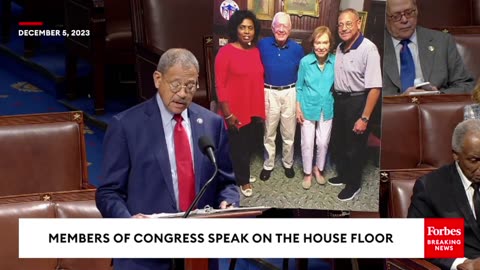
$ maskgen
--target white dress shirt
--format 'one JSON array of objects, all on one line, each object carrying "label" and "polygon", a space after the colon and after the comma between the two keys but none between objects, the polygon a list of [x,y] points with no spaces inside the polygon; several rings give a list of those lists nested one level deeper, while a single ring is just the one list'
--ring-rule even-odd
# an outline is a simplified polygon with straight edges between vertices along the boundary
[{"label": "white dress shirt", "polygon": [[[475,212],[474,209],[473,200],[474,188],[470,185],[473,183],[469,180],[467,178],[464,174],[459,165],[458,162],[455,162],[456,168],[459,175],[461,179],[463,187],[467,197],[469,205],[475,218],[476,218]],[[458,265],[464,262],[467,258],[457,258],[453,263],[450,269],[452,270],[456,270]]]}]

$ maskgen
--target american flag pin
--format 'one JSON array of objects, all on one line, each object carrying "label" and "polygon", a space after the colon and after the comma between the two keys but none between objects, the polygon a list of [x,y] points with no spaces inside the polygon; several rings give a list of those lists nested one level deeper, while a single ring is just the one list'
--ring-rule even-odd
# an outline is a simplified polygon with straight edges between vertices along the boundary
[{"label": "american flag pin", "polygon": [[432,52],[436,49],[432,46],[429,46],[428,49],[428,50]]},{"label": "american flag pin", "polygon": [[203,124],[203,119],[201,118],[197,118],[196,122],[199,124]]}]

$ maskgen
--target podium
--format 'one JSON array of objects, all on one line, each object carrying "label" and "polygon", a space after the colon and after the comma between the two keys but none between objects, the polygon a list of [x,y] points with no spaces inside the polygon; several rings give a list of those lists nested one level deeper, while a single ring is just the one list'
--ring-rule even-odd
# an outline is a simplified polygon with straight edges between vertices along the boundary
[{"label": "podium", "polygon": [[[318,210],[292,209],[257,208],[255,207],[242,209],[229,212],[212,213],[208,214],[199,214],[188,217],[191,218],[251,218],[255,217],[266,218],[380,218],[379,212],[344,211]],[[186,258],[184,262],[185,264],[184,270],[209,270],[209,258]],[[339,269],[352,268],[353,265],[358,265],[358,261],[354,259],[345,259],[341,260],[337,259],[329,259],[330,262],[335,269]],[[296,269],[308,269],[308,259],[296,259]],[[378,269],[374,267],[379,263],[366,259],[361,264],[368,267],[373,266],[372,269]]]},{"label": "podium", "polygon": [[[193,213],[189,218],[250,218],[257,217],[263,214],[263,212],[271,208],[263,207],[255,207],[249,208],[250,207],[242,209],[243,208],[234,208],[230,210],[215,210],[211,213],[207,213],[197,214]],[[184,263],[185,263],[184,270],[209,270],[209,258],[186,258]]]}]

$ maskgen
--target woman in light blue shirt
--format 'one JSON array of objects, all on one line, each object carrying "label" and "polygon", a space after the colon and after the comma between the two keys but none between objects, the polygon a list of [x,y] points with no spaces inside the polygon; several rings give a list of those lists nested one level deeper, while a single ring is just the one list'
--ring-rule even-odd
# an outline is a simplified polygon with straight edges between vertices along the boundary
[{"label": "woman in light blue shirt", "polygon": [[[332,52],[334,42],[333,37],[328,27],[324,26],[319,26],[312,32],[311,39],[313,51],[301,59],[298,75],[298,79],[296,84],[297,96],[296,117],[301,126],[301,145],[303,169],[305,175],[302,184],[303,189],[310,189],[312,181],[312,171],[318,184],[322,185],[326,182],[322,174],[324,169],[325,161],[329,143],[332,124],[334,100],[332,94],[332,89],[334,81],[334,73],[335,57]],[[315,167],[313,163],[313,157],[315,145],[317,146]]]}]

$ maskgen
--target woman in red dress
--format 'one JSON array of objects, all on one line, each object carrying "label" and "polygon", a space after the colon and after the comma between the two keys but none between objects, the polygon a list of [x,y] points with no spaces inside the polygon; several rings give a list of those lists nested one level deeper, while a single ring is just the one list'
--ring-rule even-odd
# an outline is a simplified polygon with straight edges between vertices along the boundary
[{"label": "woman in red dress", "polygon": [[228,24],[229,44],[221,48],[216,56],[215,67],[217,94],[219,105],[229,131],[230,151],[237,182],[243,195],[249,198],[253,193],[253,188],[250,182],[250,159],[253,151],[252,146],[256,145],[254,142],[259,128],[264,126],[260,124],[265,119],[264,82],[264,71],[259,52],[255,45],[259,35],[260,25],[253,13],[246,10],[239,10],[234,13]]}]

